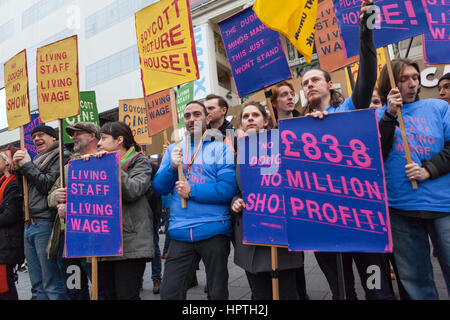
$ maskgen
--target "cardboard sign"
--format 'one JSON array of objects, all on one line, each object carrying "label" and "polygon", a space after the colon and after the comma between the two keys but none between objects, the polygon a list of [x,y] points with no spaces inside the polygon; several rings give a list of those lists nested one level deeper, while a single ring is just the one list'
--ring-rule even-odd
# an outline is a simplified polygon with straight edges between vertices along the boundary
[{"label": "cardboard sign", "polygon": [[135,14],[137,40],[140,58],[142,84],[145,96],[191,81],[197,80],[199,76],[190,10],[189,0],[162,0],[141,10]]},{"label": "cardboard sign", "polygon": [[4,78],[6,98],[6,112],[8,124],[8,130],[11,131],[30,122],[29,94],[28,83],[27,65],[26,50],[23,50],[5,63],[4,66]]},{"label": "cardboard sign", "polygon": [[38,126],[43,124],[43,123],[40,119],[39,114],[35,113],[36,114],[31,114],[31,120],[28,124],[24,125],[24,139],[25,147],[29,154],[32,160],[33,160],[35,156],[37,156],[39,152],[33,142],[31,136],[31,134],[34,128]]},{"label": "cardboard sign", "polygon": [[80,104],[78,74],[78,46],[77,35],[65,39],[37,49],[37,92],[40,118],[45,122],[48,122],[73,116],[78,115],[80,111]]},{"label": "cardboard sign", "polygon": [[[375,27],[374,32],[374,40],[376,48],[380,48],[389,44],[427,32],[429,29],[424,7],[421,0],[407,0],[403,1],[393,0],[380,0],[375,2],[379,16],[377,19],[370,18],[368,23]],[[351,0],[333,0],[335,11],[339,26],[340,32],[347,58],[352,57],[359,54],[359,29],[358,18],[360,13],[361,1]]]},{"label": "cardboard sign", "polygon": [[168,89],[149,96],[145,97],[145,103],[148,121],[148,133],[150,137],[160,132],[165,130],[173,125],[171,110],[170,89]]},{"label": "cardboard sign", "polygon": [[80,92],[80,114],[76,116],[67,118],[63,120],[63,139],[64,143],[73,143],[73,141],[66,131],[67,126],[71,126],[77,123],[82,122],[91,122],[100,125],[97,107],[96,102],[96,98],[95,91],[87,91],[85,92]]},{"label": "cardboard sign", "polygon": [[297,251],[307,250],[333,252],[392,252],[392,246],[382,159],[375,109],[331,114],[321,121],[310,117],[280,120],[281,159],[288,235],[289,249]]},{"label": "cardboard sign", "polygon": [[266,27],[257,17],[252,8],[248,8],[219,23],[221,34],[238,92],[241,97],[278,82],[291,78],[291,73],[281,42],[280,35],[276,32]]},{"label": "cardboard sign", "polygon": [[426,5],[427,15],[430,30],[423,35],[424,55],[426,64],[437,64],[450,63],[450,28],[449,24],[450,18],[450,0],[425,0],[424,4]]},{"label": "cardboard sign", "polygon": [[119,100],[119,121],[125,122],[131,129],[136,142],[140,144],[152,144],[152,139],[148,133],[148,122],[145,103],[144,98],[136,99]]},{"label": "cardboard sign", "polygon": [[184,111],[187,103],[193,100],[194,94],[194,84],[191,82],[184,85],[178,90],[176,100],[178,116],[179,121],[178,124],[178,128],[183,128],[185,127],[184,118]]},{"label": "cardboard sign", "polygon": [[284,191],[281,185],[283,179],[281,175],[278,130],[270,131],[251,135],[238,140],[238,163],[240,167],[242,197],[246,205],[243,214],[243,218],[244,242],[249,243],[277,245],[285,246],[288,244],[285,212],[284,207],[285,200]]},{"label": "cardboard sign", "polygon": [[102,158],[91,157],[88,162],[81,159],[68,162],[68,166],[65,245],[67,257],[115,256],[123,254],[122,237],[121,198],[120,171],[120,153],[105,154]]},{"label": "cardboard sign", "polygon": [[347,59],[345,56],[345,52],[343,49],[337,21],[334,10],[332,0],[327,0],[319,3],[315,28],[315,43],[320,64],[320,67],[326,71],[331,72],[355,62],[359,60],[359,56],[352,57]]}]

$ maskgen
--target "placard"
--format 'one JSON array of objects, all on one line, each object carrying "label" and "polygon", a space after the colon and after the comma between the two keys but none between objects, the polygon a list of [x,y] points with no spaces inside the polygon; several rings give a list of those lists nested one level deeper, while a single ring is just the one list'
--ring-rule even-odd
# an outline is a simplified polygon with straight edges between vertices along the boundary
[{"label": "placard", "polygon": [[169,89],[153,94],[144,98],[145,102],[146,109],[148,122],[148,133],[150,137],[156,134],[165,130],[173,125],[171,110],[170,89]]},{"label": "placard", "polygon": [[439,64],[450,63],[450,7],[450,0],[429,0],[425,1],[429,26],[430,27],[429,32],[424,33],[423,38],[424,55],[426,64]]},{"label": "placard", "polygon": [[24,141],[25,147],[29,154],[32,160],[39,154],[39,152],[33,142],[31,136],[31,134],[34,128],[40,125],[44,124],[40,119],[39,115],[40,114],[36,113],[35,114],[31,114],[31,120],[28,124],[24,125]]},{"label": "placard", "polygon": [[139,99],[128,99],[119,101],[119,120],[127,124],[131,129],[136,142],[140,144],[152,144],[152,139],[148,133],[148,121],[145,103],[144,97]]}]

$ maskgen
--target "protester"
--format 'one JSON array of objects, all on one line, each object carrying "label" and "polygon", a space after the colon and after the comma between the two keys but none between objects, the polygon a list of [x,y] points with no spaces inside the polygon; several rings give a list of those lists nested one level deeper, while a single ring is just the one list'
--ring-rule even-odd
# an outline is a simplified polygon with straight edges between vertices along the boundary
[{"label": "protester", "polygon": [[[252,299],[257,300],[271,300],[273,296],[272,292],[271,263],[271,247],[250,245],[243,244],[243,229],[242,212],[245,207],[245,203],[240,194],[233,199],[231,208],[233,213],[234,259],[235,264],[244,269],[252,292]],[[279,296],[281,300],[298,300],[299,296],[297,290],[296,275],[297,269],[303,266],[303,252],[290,252],[285,248],[278,248],[278,264]],[[257,102],[250,101],[244,105],[238,118],[240,129],[244,131],[246,135],[256,134],[268,129],[270,129],[270,119],[263,105]],[[236,176],[238,184],[240,185],[240,173],[238,165],[236,171]]]},{"label": "protester", "polygon": [[[63,258],[62,262],[68,294],[70,300],[90,300],[88,281],[91,277],[91,266],[85,258]],[[73,149],[74,153],[69,160],[79,159],[84,155],[93,154],[97,152],[97,145],[100,138],[100,129],[98,125],[88,122],[80,122],[70,126],[66,127],[66,131],[73,141],[74,145]],[[58,178],[49,193],[48,198],[48,206],[51,208],[56,208],[61,219],[65,220],[66,196],[66,187],[61,187],[61,179]],[[81,288],[69,288],[69,281],[72,277],[70,270],[75,267],[75,275],[80,274],[79,283]],[[65,180],[67,183],[67,164],[64,169]],[[56,245],[51,250],[58,250],[59,241],[55,241]],[[100,292],[99,297],[103,296]],[[52,236],[58,236],[54,234]]]},{"label": "protester", "polygon": [[[161,299],[186,299],[186,293],[198,262],[202,259],[205,265],[209,299],[228,299],[228,275],[227,262],[230,249],[231,225],[228,208],[231,200],[238,191],[236,183],[234,159],[230,148],[222,142],[211,141],[207,131],[207,109],[201,102],[191,101],[186,106],[183,114],[188,135],[176,147],[174,143],[169,146],[163,158],[160,168],[155,177],[154,184],[155,191],[162,196],[173,192],[170,210],[170,224],[168,232],[171,238],[168,255],[166,260],[161,291]],[[182,165],[186,180],[178,180],[178,165]],[[181,207],[181,198],[186,199],[187,205],[185,209]]]},{"label": "protester", "polygon": [[[430,258],[429,234],[434,233],[437,246],[438,258],[450,295],[450,197],[448,196],[450,188],[450,112],[447,102],[437,99],[420,99],[420,70],[418,64],[408,59],[396,59],[391,62],[396,87],[392,89],[386,65],[382,70],[379,81],[379,87],[382,100],[388,102],[385,106],[377,110],[380,130],[386,180],[390,219],[393,242],[393,252],[400,280],[411,299],[439,299],[433,277],[433,269]],[[397,128],[397,112],[401,109],[411,153],[412,163],[406,163],[401,131]],[[411,180],[416,180],[418,189],[412,189]]]},{"label": "protester", "polygon": [[[32,290],[37,292],[37,300],[64,300],[68,299],[63,272],[60,267],[62,255],[62,247],[57,253],[55,258],[48,258],[46,250],[53,228],[54,221],[57,214],[55,208],[49,208],[47,201],[48,193],[59,176],[59,151],[56,131],[51,126],[41,125],[34,128],[31,135],[33,142],[39,153],[32,162],[27,150],[18,150],[13,156],[17,180],[21,188],[22,175],[26,177],[28,188],[28,207],[30,215],[30,222],[25,225],[24,237],[25,255],[27,261]],[[70,152],[63,150],[63,163],[66,164],[70,156]]]},{"label": "protester", "polygon": [[216,129],[220,131],[224,138],[227,136],[227,130],[233,130],[233,126],[232,123],[225,119],[229,107],[227,101],[221,96],[211,94],[205,97],[205,105],[208,114],[210,118],[210,123],[209,121],[208,129]]},{"label": "protester", "polygon": [[0,151],[0,173],[4,175],[0,179],[0,300],[18,300],[18,296],[15,284],[15,279],[17,276],[17,269],[21,266],[24,261],[24,253],[23,232],[24,228],[23,217],[23,201],[22,190],[19,189],[13,170],[14,166],[12,158],[17,149],[13,147]]},{"label": "protester", "polygon": [[286,81],[282,81],[276,85],[272,90],[271,101],[275,116],[276,117],[275,121],[277,124],[279,120],[293,118],[300,116],[300,112],[295,109],[295,92],[293,87],[290,83]]},{"label": "protester", "polygon": [[[123,255],[119,256],[99,258],[98,272],[99,278],[99,286],[103,291],[107,300],[140,300],[139,291],[146,264],[154,255],[152,211],[146,195],[151,185],[152,168],[149,159],[141,152],[141,147],[136,142],[129,126],[122,122],[108,122],[102,126],[100,130],[101,138],[98,144],[101,151],[95,155],[99,157],[107,153],[120,152],[121,166],[122,222],[123,244]],[[88,159],[89,155],[83,158]]]},{"label": "protester", "polygon": [[440,78],[438,82],[438,88],[440,99],[447,101],[447,103],[450,103],[450,72],[448,73],[447,73]]},{"label": "protester", "polygon": [[372,95],[372,96],[369,108],[371,108],[375,109],[379,108],[383,106],[383,104],[382,102],[377,88],[374,88]]},{"label": "protester", "polygon": [[162,224],[164,227],[164,233],[165,237],[163,249],[163,252],[161,256],[162,259],[166,259],[168,254],[168,250],[170,242],[170,237],[168,231],[169,227],[170,213],[170,204],[172,196],[173,195],[169,194],[161,197],[162,199]]}]

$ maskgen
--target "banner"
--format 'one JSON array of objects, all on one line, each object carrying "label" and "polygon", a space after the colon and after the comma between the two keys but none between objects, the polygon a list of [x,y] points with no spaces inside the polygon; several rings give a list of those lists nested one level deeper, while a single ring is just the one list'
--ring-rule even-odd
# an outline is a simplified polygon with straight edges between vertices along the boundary
[{"label": "banner", "polygon": [[[403,1],[393,0],[381,0],[374,2],[378,12],[378,19],[370,18],[367,22],[374,27],[374,40],[376,48],[387,46],[389,44],[415,36],[427,32],[429,29],[424,7],[421,0],[407,0]],[[361,7],[361,2],[336,0],[333,0],[335,11],[339,26],[340,32],[347,58],[352,57],[359,54],[359,28],[358,19]]]},{"label": "banner", "polygon": [[172,126],[173,126],[173,122],[171,110],[170,89],[162,91],[149,96],[145,97],[145,101],[146,111],[148,122],[148,135],[151,136],[163,131]]},{"label": "banner", "polygon": [[35,156],[37,156],[39,152],[33,142],[31,136],[31,134],[34,128],[40,125],[41,125],[45,124],[41,121],[38,113],[33,113],[35,114],[31,114],[31,120],[28,124],[24,125],[24,141],[25,147],[29,154],[32,160],[33,160]]},{"label": "banner", "polygon": [[8,130],[10,131],[22,126],[30,122],[29,92],[28,85],[27,63],[26,50],[23,50],[9,60],[4,64],[4,78],[6,98],[6,112],[8,124]]},{"label": "banner", "polygon": [[152,139],[148,133],[148,122],[145,103],[144,98],[136,99],[119,100],[119,120],[127,124],[131,129],[136,142],[140,144],[152,144]]},{"label": "banner", "polygon": [[177,94],[176,99],[178,118],[179,119],[178,124],[178,128],[180,129],[185,127],[184,118],[184,111],[187,103],[193,100],[194,100],[194,88],[193,90],[194,84],[191,82],[184,85],[178,90]]},{"label": "banner", "polygon": [[211,85],[210,63],[208,51],[209,51],[208,24],[204,24],[194,29],[194,33],[197,59],[198,61],[199,75],[200,75],[199,79],[195,81],[193,86],[194,90],[194,97],[190,100],[199,100],[203,99],[212,92]]},{"label": "banner", "polygon": [[248,8],[219,23],[219,27],[226,50],[228,58],[239,95],[241,97],[278,82],[291,78],[291,73],[282,45],[280,37],[278,33],[266,27],[258,18],[251,8]]},{"label": "banner", "polygon": [[66,131],[67,126],[71,126],[77,123],[82,122],[91,122],[100,125],[97,107],[96,102],[96,98],[95,91],[88,91],[84,92],[80,92],[80,114],[76,116],[70,117],[63,120],[63,140],[65,144],[69,143],[73,143],[73,141]]},{"label": "banner", "polygon": [[284,206],[285,200],[284,191],[281,185],[283,178],[281,175],[278,129],[248,136],[238,140],[238,162],[241,175],[241,183],[242,197],[246,205],[243,212],[243,227],[244,233],[243,238],[245,243],[250,243],[287,246],[288,244],[286,221]]},{"label": "banner", "polygon": [[70,161],[68,165],[65,245],[66,252],[65,257],[114,256],[123,254],[122,237],[121,199],[120,176],[120,152],[110,154],[106,154],[101,158],[92,157],[87,161],[81,159]]},{"label": "banner", "polygon": [[359,56],[352,57],[347,59],[345,56],[345,52],[343,49],[336,17],[334,11],[332,0],[326,0],[319,4],[315,28],[315,43],[319,60],[320,66],[322,69],[328,72],[332,72],[359,60]]},{"label": "banner", "polygon": [[449,25],[450,17],[450,0],[427,0],[425,3],[427,12],[427,16],[430,29],[423,35],[424,55],[426,64],[439,64],[450,63],[450,23]]},{"label": "banner", "polygon": [[199,76],[190,10],[189,0],[162,0],[141,10],[135,14],[137,42],[140,56],[141,74],[144,96],[146,96],[190,81],[197,80]]},{"label": "banner", "polygon": [[365,110],[332,114],[320,121],[310,117],[298,118],[280,121],[281,160],[287,224],[289,249],[296,251],[310,250],[332,252],[392,252],[392,245],[381,151],[375,110]]},{"label": "banner", "polygon": [[48,122],[55,120],[62,119],[79,114],[80,110],[79,84],[78,81],[78,46],[77,35],[65,39],[37,49],[37,90],[39,113],[42,121]]},{"label": "banner", "polygon": [[310,63],[314,46],[314,28],[316,20],[318,0],[285,0],[281,1],[265,0],[256,0],[253,9],[261,21],[268,27],[285,35],[294,46],[304,57],[307,63]]}]

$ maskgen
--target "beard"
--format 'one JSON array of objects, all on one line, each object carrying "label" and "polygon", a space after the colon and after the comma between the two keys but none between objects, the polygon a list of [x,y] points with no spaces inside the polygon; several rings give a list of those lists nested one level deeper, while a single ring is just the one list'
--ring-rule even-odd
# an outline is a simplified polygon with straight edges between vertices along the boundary
[{"label": "beard", "polygon": [[89,141],[87,140],[83,140],[79,141],[78,145],[74,146],[74,152],[81,152],[79,151],[85,148],[89,145]]}]

